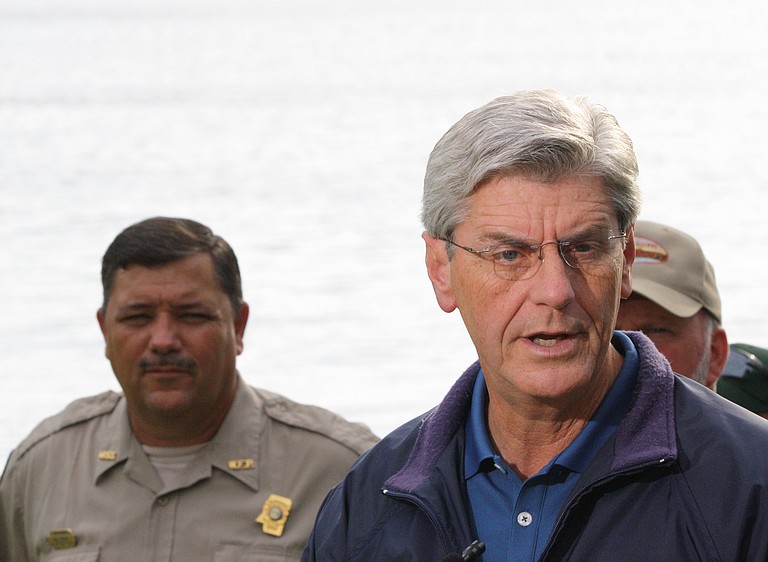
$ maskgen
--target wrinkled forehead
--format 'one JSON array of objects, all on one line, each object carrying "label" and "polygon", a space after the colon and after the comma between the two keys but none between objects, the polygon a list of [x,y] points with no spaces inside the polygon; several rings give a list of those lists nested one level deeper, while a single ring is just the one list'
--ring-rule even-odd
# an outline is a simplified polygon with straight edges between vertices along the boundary
[{"label": "wrinkled forehead", "polygon": [[600,230],[619,231],[618,214],[601,179],[593,176],[582,177],[578,176],[565,177],[553,182],[545,182],[519,176],[507,176],[492,179],[478,187],[466,200],[465,213],[456,230],[470,230],[482,232],[484,236],[503,237],[507,235],[523,239],[534,239],[551,238],[562,239]]}]

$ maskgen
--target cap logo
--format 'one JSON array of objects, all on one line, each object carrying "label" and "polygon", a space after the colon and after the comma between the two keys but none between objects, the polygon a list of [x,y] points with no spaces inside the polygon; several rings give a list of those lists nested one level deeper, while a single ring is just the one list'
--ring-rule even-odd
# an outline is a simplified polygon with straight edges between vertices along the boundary
[{"label": "cap logo", "polygon": [[667,262],[669,258],[669,252],[657,242],[651,239],[640,236],[635,236],[635,246],[636,252],[635,263],[650,264],[661,264]]}]

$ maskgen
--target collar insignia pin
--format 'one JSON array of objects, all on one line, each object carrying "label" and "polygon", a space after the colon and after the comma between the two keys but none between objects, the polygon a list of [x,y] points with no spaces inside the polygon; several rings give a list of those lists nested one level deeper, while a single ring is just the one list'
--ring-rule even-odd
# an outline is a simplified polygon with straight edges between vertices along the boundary
[{"label": "collar insignia pin", "polygon": [[68,529],[56,529],[51,531],[47,536],[46,541],[55,550],[74,548],[77,544],[77,538],[72,529],[66,528]]},{"label": "collar insignia pin", "polygon": [[255,465],[253,459],[234,459],[228,461],[227,465],[230,470],[249,470],[253,469]]}]

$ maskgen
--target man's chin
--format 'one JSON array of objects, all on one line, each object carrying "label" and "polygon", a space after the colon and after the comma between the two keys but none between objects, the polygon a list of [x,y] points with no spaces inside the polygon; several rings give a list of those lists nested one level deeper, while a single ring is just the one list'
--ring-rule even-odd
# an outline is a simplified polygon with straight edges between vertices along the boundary
[{"label": "man's chin", "polygon": [[188,391],[178,390],[155,390],[148,395],[145,402],[147,409],[153,412],[157,415],[167,417],[177,417],[189,411],[193,406],[193,400]]},{"label": "man's chin", "polygon": [[516,369],[516,373],[507,375],[521,393],[529,398],[542,401],[543,403],[566,399],[575,392],[581,392],[583,388],[591,384],[591,370],[583,363],[569,362],[565,365],[547,366],[532,365],[522,369]]}]

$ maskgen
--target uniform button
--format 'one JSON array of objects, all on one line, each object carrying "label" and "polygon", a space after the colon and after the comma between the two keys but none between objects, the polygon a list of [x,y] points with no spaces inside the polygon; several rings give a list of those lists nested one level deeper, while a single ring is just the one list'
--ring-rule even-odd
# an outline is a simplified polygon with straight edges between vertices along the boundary
[{"label": "uniform button", "polygon": [[272,507],[271,509],[270,507],[268,514],[270,519],[274,521],[276,521],[280,520],[283,516],[283,511],[278,507]]},{"label": "uniform button", "polygon": [[166,496],[165,496],[158,499],[157,500],[157,504],[161,506],[164,506],[168,504],[169,500],[170,499]]},{"label": "uniform button", "polygon": [[532,522],[532,516],[529,512],[520,512],[517,516],[517,522],[520,526],[525,527],[529,526]]}]

